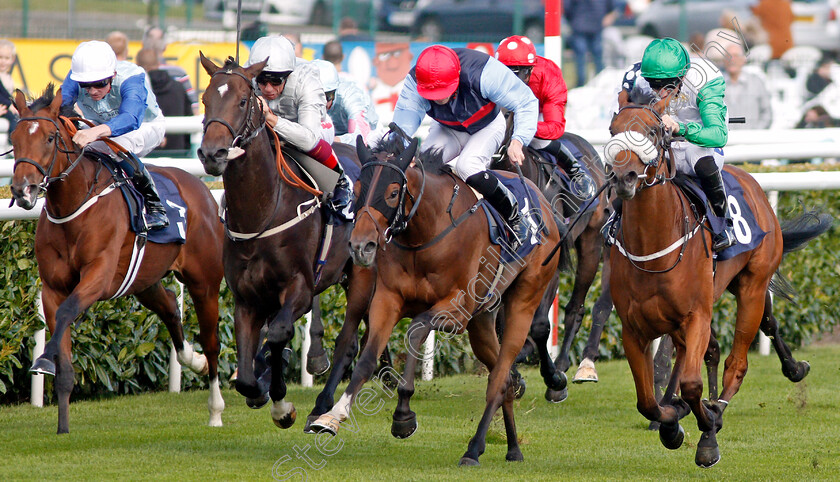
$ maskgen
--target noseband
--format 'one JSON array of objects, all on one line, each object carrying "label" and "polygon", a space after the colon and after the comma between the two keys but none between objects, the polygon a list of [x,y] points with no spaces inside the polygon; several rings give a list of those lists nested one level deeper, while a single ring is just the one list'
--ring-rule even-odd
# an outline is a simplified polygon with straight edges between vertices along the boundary
[{"label": "noseband", "polygon": [[[391,169],[397,173],[400,180],[400,189],[399,200],[394,212],[390,219],[386,219],[388,225],[383,234],[386,243],[390,242],[393,236],[402,233],[406,229],[408,224],[415,214],[422,198],[425,186],[425,171],[422,163],[417,160],[416,165],[419,166],[422,174],[422,180],[420,190],[416,198],[408,191],[407,185],[408,181],[405,172],[395,165],[391,163],[383,161],[369,161],[362,166],[361,172],[370,167],[381,166]],[[405,214],[405,205],[406,193],[413,203],[413,206],[407,215]],[[365,204],[364,208],[369,205]]]},{"label": "noseband", "polygon": [[[671,143],[673,137],[670,131],[664,128],[662,124],[662,118],[659,112],[647,105],[642,105],[630,104],[620,108],[613,118],[617,117],[622,111],[629,110],[643,110],[648,112],[653,115],[657,122],[656,126],[651,126],[655,131],[652,137],[640,131],[632,131],[642,135],[653,144],[656,149],[656,156],[650,161],[641,160],[645,166],[645,172],[638,177],[644,181],[639,189],[643,189],[671,179],[675,176],[673,162],[674,157]],[[670,159],[668,169],[673,173],[669,176],[667,176],[657,173],[659,166]],[[653,168],[654,172],[652,175],[647,172],[649,168]],[[670,157],[666,157],[666,153],[670,153]]]},{"label": "noseband", "polygon": [[[220,75],[235,75],[241,77],[246,83],[250,90],[247,106],[247,114],[238,129],[235,130],[226,120],[218,117],[210,118],[205,118],[203,125],[203,135],[206,135],[207,128],[213,123],[219,123],[226,127],[233,139],[229,148],[240,148],[244,146],[258,135],[265,126],[265,116],[258,100],[252,81],[240,72],[229,69],[227,70],[219,70],[212,75],[211,78]],[[253,122],[254,112],[256,106],[260,115],[257,122]]]}]

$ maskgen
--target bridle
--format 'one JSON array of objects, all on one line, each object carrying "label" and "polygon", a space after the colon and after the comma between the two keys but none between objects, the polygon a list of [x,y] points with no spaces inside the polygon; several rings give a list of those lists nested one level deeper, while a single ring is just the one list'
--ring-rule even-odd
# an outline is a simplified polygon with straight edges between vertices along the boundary
[{"label": "bridle", "polygon": [[[423,195],[425,187],[426,174],[423,164],[417,159],[415,159],[416,166],[419,166],[421,173],[421,184],[419,193],[416,197],[407,189],[408,181],[405,172],[397,166],[392,163],[384,161],[369,161],[362,165],[362,173],[365,169],[379,166],[390,169],[397,173],[400,182],[399,199],[396,207],[391,215],[385,220],[388,224],[383,234],[384,239],[386,244],[391,242],[393,236],[397,235],[405,231],[409,222],[415,215]],[[410,198],[413,204],[407,215],[405,213],[405,203],[406,197]],[[359,211],[369,211],[370,208],[367,200]],[[378,222],[373,224],[378,226]]]},{"label": "bridle", "polygon": [[[218,117],[210,118],[205,118],[203,124],[203,135],[206,135],[207,130],[212,123],[218,123],[223,125],[230,132],[232,139],[229,149],[236,148],[241,148],[246,145],[259,134],[265,126],[265,115],[260,105],[252,80],[247,77],[242,73],[229,68],[225,70],[218,70],[211,76],[211,80],[218,75],[235,75],[241,77],[250,88],[247,104],[246,115],[239,127],[235,130],[227,120]],[[259,118],[254,122],[254,113],[255,109],[259,114]]]},{"label": "bridle", "polygon": [[[637,190],[639,190],[669,181],[676,175],[674,164],[674,156],[671,144],[673,137],[670,131],[666,129],[662,124],[662,117],[660,113],[648,105],[640,104],[630,104],[619,108],[618,112],[613,116],[613,119],[626,110],[643,110],[653,115],[657,122],[655,126],[650,126],[655,130],[652,137],[644,133],[637,131],[629,131],[642,135],[648,140],[652,142],[656,149],[656,156],[649,162],[641,161],[645,166],[644,172],[638,176],[642,183]],[[659,167],[664,162],[668,163],[668,171],[670,171],[670,175],[666,175],[659,173]],[[607,163],[608,176],[612,171],[612,163]],[[654,171],[652,173],[648,172],[650,168]]]},{"label": "bridle", "polygon": [[[50,176],[54,169],[59,153],[67,155],[68,162],[70,159],[70,154],[76,154],[75,149],[68,149],[65,141],[61,133],[60,127],[57,121],[52,118],[40,116],[32,116],[19,118],[19,123],[28,122],[48,121],[55,127],[55,131],[51,133],[53,148],[50,162],[46,168],[36,161],[27,157],[16,158],[13,167],[13,173],[20,164],[27,164],[31,165],[42,175],[43,179],[37,186],[39,192],[45,192],[51,182],[62,180],[67,177],[72,170],[78,165],[84,155],[80,155],[61,172],[56,176]],[[68,119],[59,117],[64,122],[70,122]]]}]

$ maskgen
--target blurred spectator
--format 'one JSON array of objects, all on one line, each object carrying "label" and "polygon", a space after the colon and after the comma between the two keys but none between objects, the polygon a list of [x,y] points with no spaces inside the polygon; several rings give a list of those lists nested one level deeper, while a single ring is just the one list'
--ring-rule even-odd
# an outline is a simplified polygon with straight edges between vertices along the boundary
[{"label": "blurred spectator", "polygon": [[192,84],[188,75],[184,69],[177,65],[171,64],[167,64],[164,55],[167,45],[164,32],[160,27],[150,27],[144,34],[142,43],[144,48],[152,49],[157,54],[160,64],[159,68],[165,71],[183,86],[191,102],[191,109],[194,115],[199,113],[198,95]]},{"label": "blurred spectator", "polygon": [[790,0],[759,0],[756,4],[751,7],[753,13],[760,21],[762,27],[767,34],[767,40],[772,49],[771,59],[779,59],[785,51],[793,46],[793,41],[791,29],[794,18]]},{"label": "blurred spectator", "polygon": [[301,41],[300,35],[296,33],[287,33],[282,36],[286,38],[293,44],[296,58],[301,59],[303,58],[303,49]]},{"label": "blurred spectator", "polygon": [[746,57],[741,44],[731,43],[726,47],[727,55],[724,62],[724,70],[723,75],[726,83],[725,94],[725,101],[729,117],[744,117],[746,122],[742,124],[729,124],[729,130],[742,129],[764,129],[769,128],[772,122],[771,96],[764,77],[763,72],[745,69]]},{"label": "blurred spectator", "polygon": [[694,32],[690,37],[689,41],[690,51],[691,55],[704,55],[705,43],[705,35],[700,32]]},{"label": "blurred spectator", "polygon": [[595,69],[595,75],[604,69],[602,34],[604,27],[612,25],[616,19],[618,15],[614,2],[610,0],[563,0],[563,12],[570,25],[572,32],[570,40],[574,54],[577,73],[577,87],[586,84],[587,74],[587,51],[591,54]]},{"label": "blurred spectator", "polygon": [[6,39],[0,39],[0,117],[5,118],[9,124],[9,132],[13,131],[17,123],[17,112],[13,105],[13,97],[15,89],[14,83],[11,75],[11,71],[16,59],[16,51],[14,43]]},{"label": "blurred spectator", "polygon": [[324,44],[322,56],[323,59],[333,64],[340,73],[341,71],[341,65],[344,59],[343,49],[341,43],[335,39]]},{"label": "blurred spectator", "polygon": [[815,69],[808,77],[806,81],[806,88],[808,92],[808,97],[810,98],[819,94],[832,82],[833,78],[840,78],[840,66],[836,62],[832,55],[824,55]]},{"label": "blurred spectator", "polygon": [[817,128],[836,127],[840,126],[840,120],[832,118],[822,105],[816,105],[807,110],[795,128]]},{"label": "blurred spectator", "polygon": [[[723,9],[719,21],[719,26],[727,31],[732,33],[747,44],[747,48],[751,48],[756,45],[767,43],[767,34],[756,17],[752,16],[745,19],[733,10],[727,9]],[[710,41],[708,32],[706,38],[706,44]]]},{"label": "blurred spectator", "polygon": [[[160,69],[159,57],[153,49],[143,48],[136,54],[136,63],[146,71],[152,90],[156,97],[158,104],[166,117],[173,116],[188,116],[192,115],[191,103],[182,85],[174,79],[165,71]],[[184,155],[188,154],[190,149],[190,138],[188,134],[167,134],[156,151],[178,151],[177,154]]]},{"label": "blurred spectator", "polygon": [[341,19],[339,26],[338,40],[342,42],[353,42],[370,41],[374,40],[370,36],[359,31],[357,22],[351,17],[345,17]]},{"label": "blurred spectator", "polygon": [[120,31],[111,31],[105,38],[105,42],[111,47],[115,54],[118,61],[124,61],[128,60],[129,54],[129,40],[126,34]]}]

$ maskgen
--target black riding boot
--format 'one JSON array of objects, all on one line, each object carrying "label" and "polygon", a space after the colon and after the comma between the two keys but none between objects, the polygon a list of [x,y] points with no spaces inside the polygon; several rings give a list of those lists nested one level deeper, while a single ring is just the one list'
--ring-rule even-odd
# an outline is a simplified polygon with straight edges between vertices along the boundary
[{"label": "black riding boot", "polygon": [[333,192],[330,198],[327,202],[327,207],[337,218],[342,219],[348,222],[352,222],[354,217],[353,213],[350,209],[351,202],[353,198],[353,194],[350,181],[340,164],[337,164],[334,171],[339,173],[339,178],[336,184]]},{"label": "black riding boot", "polygon": [[543,150],[553,155],[557,161],[557,164],[566,171],[571,180],[573,185],[577,188],[578,192],[584,196],[585,200],[590,198],[596,193],[596,188],[594,182],[577,159],[561,141],[560,139],[555,139],[547,146]]},{"label": "black riding boot", "polygon": [[117,154],[124,161],[130,164],[134,171],[132,178],[132,182],[143,197],[145,202],[146,212],[144,217],[147,226],[150,230],[166,228],[169,224],[164,206],[162,204],[154,182],[144,165],[133,153],[127,152]]},{"label": "black riding boot", "polygon": [[695,171],[700,182],[701,187],[707,196],[709,200],[715,215],[725,219],[725,228],[723,232],[714,235],[712,241],[712,247],[713,251],[717,252],[736,244],[733,227],[733,222],[728,209],[728,205],[727,196],[720,171],[711,156],[704,156],[698,160],[695,166]]},{"label": "black riding boot", "polygon": [[519,210],[519,205],[512,192],[501,183],[496,176],[487,171],[484,171],[471,176],[466,179],[467,184],[474,188],[484,196],[487,200],[505,219],[511,231],[514,235],[511,248],[515,252],[525,241],[529,233],[528,225]]}]

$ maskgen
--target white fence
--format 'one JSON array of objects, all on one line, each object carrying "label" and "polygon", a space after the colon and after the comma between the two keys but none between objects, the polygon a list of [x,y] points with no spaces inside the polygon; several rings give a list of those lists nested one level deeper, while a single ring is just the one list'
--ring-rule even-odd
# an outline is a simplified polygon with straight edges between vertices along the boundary
[{"label": "white fence", "polygon": [[[729,143],[725,149],[726,161],[731,162],[745,162],[779,158],[792,159],[831,158],[840,157],[840,129],[808,129],[804,130],[773,130],[753,131],[743,130],[730,132]],[[771,200],[777,199],[778,191],[840,190],[840,171],[812,171],[791,173],[755,173],[754,177],[768,194]],[[168,134],[192,134],[194,144],[200,142],[202,127],[202,117],[166,118]],[[161,166],[178,167],[196,176],[206,176],[202,164],[196,159],[166,158],[147,158],[144,163]],[[0,221],[11,220],[37,219],[43,205],[42,198],[34,209],[28,211],[16,206],[9,207],[10,199],[0,199]],[[600,151],[609,139],[609,133],[604,130],[575,132],[591,142]],[[32,404],[38,406],[43,405],[43,375],[32,375]],[[180,390],[180,368],[173,351],[170,361],[170,391]],[[14,160],[10,159],[0,159],[0,178],[12,176]],[[422,372],[424,381],[432,378],[433,357],[425,356]],[[43,349],[44,333],[42,329],[36,335],[36,344],[32,358],[39,356]],[[424,345],[424,352],[428,355],[434,352],[434,331]],[[305,361],[302,367],[302,380],[305,386],[312,386],[312,377],[305,372]],[[762,338],[761,349],[763,354],[769,354],[769,340]],[[309,314],[307,316],[304,345],[308,346]],[[223,190],[211,190],[218,203]],[[179,300],[183,307],[183,287]],[[43,317],[39,302],[38,310]],[[551,345],[553,336],[548,338]]]}]

